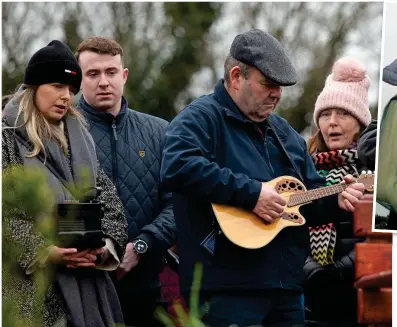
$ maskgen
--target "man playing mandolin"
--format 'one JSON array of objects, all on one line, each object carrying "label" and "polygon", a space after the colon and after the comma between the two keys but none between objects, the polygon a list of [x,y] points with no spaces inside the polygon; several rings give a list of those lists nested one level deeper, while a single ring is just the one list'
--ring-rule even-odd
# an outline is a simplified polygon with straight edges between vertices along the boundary
[{"label": "man playing mandolin", "polygon": [[[214,93],[199,98],[187,106],[171,123],[166,135],[161,174],[163,186],[174,193],[174,209],[178,234],[180,285],[181,291],[187,298],[191,289],[194,266],[197,261],[203,264],[203,276],[200,293],[200,303],[208,302],[204,322],[213,327],[229,326],[234,323],[240,326],[304,326],[304,308],[302,288],[304,262],[309,252],[307,227],[284,228],[265,246],[239,246],[232,242],[220,228],[212,207],[213,203],[238,208],[256,217],[256,221],[249,220],[256,229],[259,221],[262,226],[278,224],[288,207],[287,200],[280,192],[281,188],[302,190],[302,186],[296,185],[296,178],[309,190],[324,186],[325,182],[317,173],[303,138],[282,118],[273,113],[281,97],[282,87],[294,85],[297,81],[295,69],[278,41],[268,33],[255,29],[239,35],[234,39],[225,63],[225,76],[216,84]],[[322,224],[338,216],[340,210],[352,211],[364,192],[364,184],[355,183],[353,177],[348,175],[343,180],[351,184],[341,193],[318,200],[301,207],[300,213],[307,221]],[[247,223],[244,228],[236,227],[235,233],[242,239],[251,232]],[[281,176],[295,177],[275,188],[271,181]],[[228,227],[239,226],[239,222],[248,220],[242,217],[229,221]],[[294,220],[298,215],[292,213],[285,218]]]}]

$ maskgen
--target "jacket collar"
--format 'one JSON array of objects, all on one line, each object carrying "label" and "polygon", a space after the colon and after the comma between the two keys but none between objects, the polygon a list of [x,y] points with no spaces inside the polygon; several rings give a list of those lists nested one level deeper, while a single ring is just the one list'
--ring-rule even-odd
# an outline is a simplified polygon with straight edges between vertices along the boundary
[{"label": "jacket collar", "polygon": [[110,113],[106,112],[102,112],[98,111],[95,109],[89,104],[85,100],[83,95],[82,95],[79,101],[78,107],[82,109],[89,117],[89,119],[93,119],[97,121],[102,121],[110,124],[113,123],[114,119],[116,120],[116,124],[118,124],[125,120],[127,117],[128,103],[125,97],[123,95],[122,98],[121,105],[121,109],[117,116],[115,117]]},{"label": "jacket collar", "polygon": [[217,83],[215,87],[215,94],[218,98],[221,105],[221,109],[225,112],[226,116],[236,119],[241,122],[244,123],[253,124],[253,122],[246,118],[246,117],[240,110],[235,103],[226,89],[224,85],[224,79],[220,79]]},{"label": "jacket collar", "polygon": [[[218,98],[221,106],[221,110],[225,112],[226,116],[239,121],[245,124],[249,124],[256,127],[257,125],[246,117],[241,111],[235,103],[226,89],[224,85],[224,79],[220,79],[215,86],[215,94]],[[272,113],[262,124],[269,126],[268,120],[274,128],[274,132],[282,139],[286,138],[286,134],[279,128],[277,126],[277,122],[275,119],[276,114]]]}]

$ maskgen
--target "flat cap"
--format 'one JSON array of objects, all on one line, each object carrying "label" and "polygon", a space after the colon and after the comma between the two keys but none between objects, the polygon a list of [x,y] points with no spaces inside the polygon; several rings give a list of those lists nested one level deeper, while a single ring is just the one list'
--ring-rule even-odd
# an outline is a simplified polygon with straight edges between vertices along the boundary
[{"label": "flat cap", "polygon": [[265,77],[271,81],[282,86],[288,86],[296,84],[298,79],[296,71],[278,40],[271,35],[259,29],[254,29],[236,36],[230,48],[230,53],[233,58],[258,69]]}]

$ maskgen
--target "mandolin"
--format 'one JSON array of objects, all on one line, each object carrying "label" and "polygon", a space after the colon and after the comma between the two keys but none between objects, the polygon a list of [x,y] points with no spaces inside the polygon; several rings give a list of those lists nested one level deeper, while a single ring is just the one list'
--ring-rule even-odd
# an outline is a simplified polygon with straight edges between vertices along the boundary
[{"label": "mandolin", "polygon": [[[300,206],[307,204],[314,200],[343,192],[350,184],[343,183],[307,190],[304,184],[296,178],[288,176],[282,176],[265,183],[268,185],[273,186],[280,195],[285,199],[287,203],[281,216],[272,223],[268,223],[251,211],[227,205],[216,204],[212,204],[213,211],[221,229],[227,238],[235,244],[241,247],[249,249],[257,249],[265,246],[273,240],[281,230],[287,227],[296,227],[304,225],[306,221],[299,211]],[[357,178],[356,182],[364,184],[366,191],[373,192],[374,186],[374,174],[362,174]]]}]

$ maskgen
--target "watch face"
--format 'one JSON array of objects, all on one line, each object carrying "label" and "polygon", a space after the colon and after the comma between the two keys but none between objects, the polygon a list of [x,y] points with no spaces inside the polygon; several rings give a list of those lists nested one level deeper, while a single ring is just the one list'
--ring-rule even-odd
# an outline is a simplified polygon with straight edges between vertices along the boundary
[{"label": "watch face", "polygon": [[145,241],[141,240],[139,240],[135,242],[134,248],[137,253],[142,254],[146,252],[148,248],[148,246]]}]

